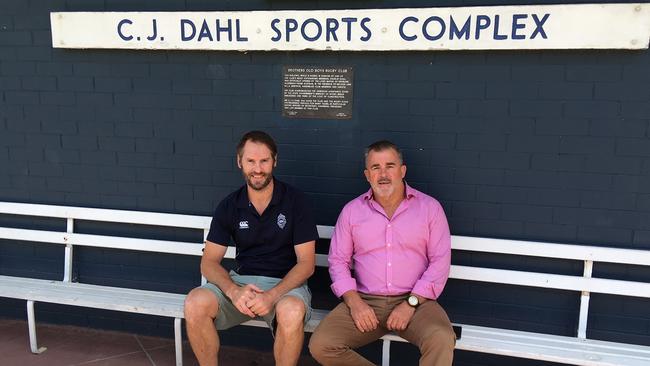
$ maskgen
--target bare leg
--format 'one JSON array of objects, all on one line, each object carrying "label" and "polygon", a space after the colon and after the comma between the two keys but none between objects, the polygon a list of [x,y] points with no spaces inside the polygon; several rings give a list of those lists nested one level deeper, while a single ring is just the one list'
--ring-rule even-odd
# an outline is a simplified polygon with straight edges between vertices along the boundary
[{"label": "bare leg", "polygon": [[297,365],[304,340],[304,319],[306,311],[303,301],[293,296],[284,296],[276,305],[275,309],[276,313],[277,327],[274,346],[274,355],[277,366],[293,366]]},{"label": "bare leg", "polygon": [[201,366],[214,366],[218,365],[218,353],[220,344],[218,335],[214,324],[214,320],[218,313],[219,307],[217,298],[213,293],[208,290],[200,288],[196,288],[187,295],[185,302],[184,310],[186,322],[186,328],[190,344],[198,361]]}]

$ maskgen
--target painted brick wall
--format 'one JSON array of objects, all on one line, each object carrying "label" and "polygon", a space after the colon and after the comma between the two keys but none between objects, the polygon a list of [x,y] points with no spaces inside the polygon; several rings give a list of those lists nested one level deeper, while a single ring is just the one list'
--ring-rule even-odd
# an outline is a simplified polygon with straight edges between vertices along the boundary
[{"label": "painted brick wall", "polygon": [[[0,200],[209,215],[219,200],[242,183],[232,155],[237,138],[248,129],[265,129],[280,142],[279,177],[309,193],[319,223],[333,225],[342,205],[368,188],[361,171],[361,147],[385,137],[404,148],[409,183],[442,201],[454,234],[650,249],[650,54],[646,51],[554,51],[357,53],[353,52],[190,52],[51,49],[49,11],[237,10],[357,8],[523,4],[530,1],[360,1],[356,2],[240,1],[0,0]],[[455,321],[561,334],[575,333],[579,294],[451,281],[441,301]],[[355,69],[353,118],[349,120],[293,120],[281,118],[280,81],[283,64],[350,65]],[[81,249],[76,252],[77,278],[84,281],[184,292],[193,287],[198,276],[198,260]],[[593,296],[589,336],[650,344],[650,319],[647,300]],[[58,279],[61,251],[38,244],[1,242],[0,247],[0,273]],[[63,307],[40,305],[42,320],[171,335],[169,322],[94,311],[81,312]],[[582,263],[453,253],[455,263],[482,262],[501,268],[523,268],[581,274]],[[118,227],[81,223],[80,230],[87,232],[121,232],[136,236],[154,233],[162,238],[196,238],[193,232],[159,232],[147,227]],[[595,274],[648,281],[649,271],[631,267],[597,266]],[[315,305],[332,306],[336,301],[327,289],[327,273],[320,271],[312,281],[319,294]],[[65,222],[1,217],[2,224],[64,229]],[[458,364],[502,364],[506,361],[460,352]],[[0,299],[2,316],[23,316],[20,303]],[[319,252],[326,252],[328,243],[319,243]]]}]

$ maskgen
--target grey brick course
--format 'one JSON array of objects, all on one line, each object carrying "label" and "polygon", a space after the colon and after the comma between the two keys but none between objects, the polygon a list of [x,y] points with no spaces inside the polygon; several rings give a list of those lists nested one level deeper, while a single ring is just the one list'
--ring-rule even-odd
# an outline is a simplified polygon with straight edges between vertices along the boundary
[{"label": "grey brick course", "polygon": [[55,77],[47,76],[31,76],[29,77],[24,77],[20,78],[21,84],[23,90],[36,91],[53,91],[57,89],[57,81]]},{"label": "grey brick course", "polygon": [[77,101],[76,100],[74,93],[70,92],[40,92],[40,103],[46,105],[75,105]]},{"label": "grey brick course", "polygon": [[610,65],[571,65],[566,68],[566,74],[567,80],[572,81],[617,81],[621,80],[622,74],[622,67],[618,67]]},{"label": "grey brick course", "polygon": [[4,77],[0,77],[0,90],[17,90],[21,89],[21,78],[14,76],[2,76]]},{"label": "grey brick course", "polygon": [[174,94],[209,94],[212,90],[212,83],[208,80],[184,79],[182,80],[174,80],[172,85],[172,89]]},{"label": "grey brick course", "polygon": [[40,75],[53,76],[69,76],[73,74],[73,64],[69,63],[59,62],[38,62],[35,66],[36,70],[36,74]]},{"label": "grey brick course", "polygon": [[539,94],[539,87],[536,83],[522,82],[511,82],[500,80],[501,81],[489,82],[486,85],[486,99],[500,99],[517,100],[521,99],[528,100],[537,98]]},{"label": "grey brick course", "polygon": [[99,92],[126,92],[130,91],[132,87],[132,83],[131,79],[126,78],[106,77],[94,77],[95,85],[95,90]]},{"label": "grey brick course", "polygon": [[6,31],[4,32],[0,32],[0,44],[11,46],[27,46],[32,44],[32,39],[31,35],[29,31]]},{"label": "grey brick course", "polygon": [[40,46],[36,47],[17,47],[15,50],[15,56],[16,60],[23,61],[48,61],[52,60],[52,49],[48,46]]},{"label": "grey brick course", "polygon": [[[229,79],[225,80],[213,80],[211,87],[212,93],[215,95],[232,95],[236,96],[257,95],[275,95],[270,93],[253,94],[253,86],[254,82],[257,83],[264,82],[264,80],[232,80]],[[278,86],[276,80],[273,83],[274,86]]]},{"label": "grey brick course", "polygon": [[594,88],[592,83],[566,82],[561,83],[541,83],[539,89],[539,95],[541,99],[552,100],[588,100],[593,99],[593,90]]}]

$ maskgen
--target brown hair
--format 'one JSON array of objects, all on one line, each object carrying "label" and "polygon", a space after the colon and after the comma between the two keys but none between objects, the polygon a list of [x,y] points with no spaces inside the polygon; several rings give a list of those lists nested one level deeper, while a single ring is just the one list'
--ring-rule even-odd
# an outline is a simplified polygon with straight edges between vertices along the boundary
[{"label": "brown hair", "polygon": [[385,151],[383,150],[391,149],[395,150],[399,158],[400,164],[403,164],[403,160],[402,153],[398,146],[390,141],[386,140],[381,140],[375,142],[371,144],[365,149],[364,153],[364,157],[367,161],[368,156],[371,151],[376,152]]},{"label": "brown hair", "polygon": [[240,157],[242,156],[243,149],[246,142],[251,141],[257,143],[261,143],[267,146],[271,152],[273,159],[276,160],[277,154],[277,146],[275,142],[271,136],[265,132],[257,130],[253,130],[248,132],[243,135],[238,144],[236,148],[237,156]]}]

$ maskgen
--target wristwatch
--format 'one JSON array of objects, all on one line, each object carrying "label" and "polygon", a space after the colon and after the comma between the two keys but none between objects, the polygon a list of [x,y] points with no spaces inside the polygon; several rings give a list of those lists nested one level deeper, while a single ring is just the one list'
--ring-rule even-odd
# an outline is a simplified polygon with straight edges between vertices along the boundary
[{"label": "wristwatch", "polygon": [[407,299],[407,302],[411,307],[416,308],[418,307],[420,303],[418,297],[414,295],[410,295]]}]

